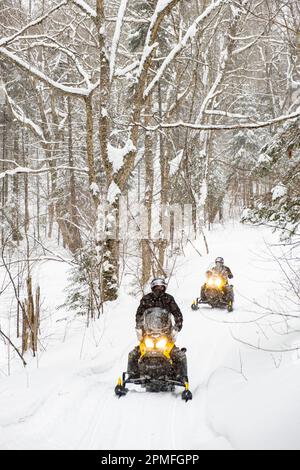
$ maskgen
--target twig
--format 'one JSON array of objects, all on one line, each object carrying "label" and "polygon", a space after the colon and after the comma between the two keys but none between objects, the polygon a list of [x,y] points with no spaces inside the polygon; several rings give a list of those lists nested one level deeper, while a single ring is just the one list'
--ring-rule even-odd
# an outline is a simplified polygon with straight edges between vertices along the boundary
[{"label": "twig", "polygon": [[0,333],[9,343],[17,353],[21,360],[22,360],[24,366],[24,368],[27,364],[22,355],[17,348],[13,343],[8,336],[6,336],[4,332],[0,329]]}]

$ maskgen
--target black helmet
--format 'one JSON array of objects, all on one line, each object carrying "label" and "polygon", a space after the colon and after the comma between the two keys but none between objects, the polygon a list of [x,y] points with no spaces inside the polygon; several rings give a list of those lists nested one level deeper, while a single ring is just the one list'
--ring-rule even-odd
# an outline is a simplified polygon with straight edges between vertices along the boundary
[{"label": "black helmet", "polygon": [[153,290],[156,286],[160,286],[164,287],[165,291],[167,287],[167,285],[166,281],[162,278],[154,278],[151,283],[151,288],[152,292]]},{"label": "black helmet", "polygon": [[224,259],[221,257],[217,257],[215,261],[216,264],[220,264],[224,265]]}]

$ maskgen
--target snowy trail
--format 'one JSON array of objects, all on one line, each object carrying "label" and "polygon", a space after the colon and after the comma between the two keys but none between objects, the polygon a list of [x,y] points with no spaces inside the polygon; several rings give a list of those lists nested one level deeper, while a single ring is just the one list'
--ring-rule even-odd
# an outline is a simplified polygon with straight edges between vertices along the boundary
[{"label": "snowy trail", "polygon": [[[135,346],[134,317],[137,301],[123,293],[106,314],[104,335],[100,327],[91,328],[83,343],[82,334],[69,335],[65,343],[52,344],[48,351],[40,358],[39,370],[31,363],[26,373],[22,371],[6,378],[0,378],[0,449],[48,449],[230,449],[239,447],[236,429],[231,430],[222,418],[228,415],[227,405],[231,406],[231,395],[242,393],[247,385],[246,380],[263,376],[264,372],[274,366],[269,353],[259,366],[261,371],[257,371],[257,354],[233,339],[233,336],[255,342],[265,327],[264,320],[253,322],[262,315],[261,309],[250,302],[253,298],[257,303],[270,306],[277,305],[281,293],[277,283],[282,277],[274,261],[261,253],[266,251],[263,242],[266,230],[241,227],[237,224],[224,229],[220,228],[208,236],[211,253],[201,258],[192,247],[186,248],[185,257],[180,258],[169,287],[169,292],[174,295],[182,310],[184,317],[184,328],[178,339],[178,347],[187,346],[190,384],[195,399],[187,404],[181,400],[180,391],[173,394],[152,394],[134,391],[119,400],[113,393],[118,376],[126,368],[128,352]],[[213,311],[207,306],[196,312],[190,309],[192,299],[198,296],[204,273],[213,259],[221,254],[235,273],[236,308],[233,314],[222,311]],[[95,339],[101,338],[99,345],[95,348]]]}]

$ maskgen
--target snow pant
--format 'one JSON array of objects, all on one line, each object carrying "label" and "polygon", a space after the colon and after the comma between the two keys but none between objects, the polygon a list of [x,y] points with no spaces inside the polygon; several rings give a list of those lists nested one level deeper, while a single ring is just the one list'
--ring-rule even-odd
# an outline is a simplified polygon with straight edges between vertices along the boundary
[{"label": "snow pant", "polygon": [[205,294],[206,290],[206,285],[204,284],[201,288],[201,299],[202,301],[206,301],[207,300],[206,297],[206,292]]},{"label": "snow pant", "polygon": [[[170,356],[174,364],[176,376],[187,379],[188,376],[187,371],[187,359],[185,350],[179,349],[178,347],[174,346]],[[140,349],[138,345],[134,350],[129,353],[128,360],[128,365],[127,372],[129,375],[138,376],[139,374],[138,362],[140,357]]]}]

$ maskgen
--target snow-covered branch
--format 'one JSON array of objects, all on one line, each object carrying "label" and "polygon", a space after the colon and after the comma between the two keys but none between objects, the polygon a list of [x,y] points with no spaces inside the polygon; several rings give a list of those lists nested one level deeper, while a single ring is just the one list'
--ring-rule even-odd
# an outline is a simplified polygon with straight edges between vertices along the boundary
[{"label": "snow-covered branch", "polygon": [[160,129],[169,129],[176,128],[180,127],[193,129],[198,130],[226,130],[249,129],[254,129],[267,127],[276,124],[282,123],[282,122],[300,117],[300,111],[298,111],[289,115],[283,115],[274,119],[263,121],[243,123],[238,123],[230,125],[225,124],[213,125],[208,125],[192,123],[188,123],[183,121],[180,121],[172,123],[162,123],[152,127],[147,127],[140,123],[134,123],[143,128],[147,131],[154,132]]},{"label": "snow-covered branch", "polygon": [[[37,174],[46,173],[51,171],[51,168],[45,168],[45,167],[37,169],[30,169],[32,168],[17,166],[19,167],[17,167],[13,169],[4,171],[0,173],[0,180],[6,177],[7,176],[14,176],[17,174]],[[57,170],[70,170],[86,174],[88,174],[88,170],[87,168],[83,168],[64,166],[58,166],[54,169]]]},{"label": "snow-covered branch", "polygon": [[5,88],[4,89],[5,95],[6,97],[12,113],[15,118],[21,123],[32,131],[43,141],[45,142],[45,137],[43,132],[40,126],[39,126],[30,119],[26,117],[23,111],[12,99],[8,94]]},{"label": "snow-covered branch", "polygon": [[235,113],[232,113],[220,110],[211,109],[207,109],[206,111],[205,109],[205,114],[212,115],[230,117],[228,118],[245,119],[251,119],[251,116],[249,115],[243,115]]},{"label": "snow-covered branch", "polygon": [[[150,23],[148,30],[140,63],[139,69],[137,75],[139,78],[144,68],[145,64],[147,60],[151,55],[157,44],[152,42],[155,35],[159,26],[160,22],[164,16],[164,14],[172,8],[179,0],[158,0],[155,10],[151,18]],[[222,1],[224,0],[217,0]]]},{"label": "snow-covered branch", "polygon": [[129,73],[136,69],[139,65],[139,61],[136,61],[121,69],[117,68],[116,70],[115,68],[115,74],[114,72],[115,77],[124,77]]},{"label": "snow-covered branch", "polygon": [[114,34],[111,48],[110,65],[110,79],[111,81],[114,73],[115,66],[116,56],[116,55],[120,38],[122,26],[124,18],[126,11],[128,0],[121,0]]},{"label": "snow-covered branch", "polygon": [[81,9],[85,14],[89,16],[93,19],[95,19],[97,16],[96,10],[95,10],[87,3],[83,0],[71,0],[72,3]]},{"label": "snow-covered branch", "polygon": [[148,86],[145,91],[145,97],[148,96],[155,85],[161,78],[166,69],[183,48],[185,47],[190,40],[194,38],[196,34],[201,23],[217,8],[223,4],[228,2],[228,0],[214,0],[196,20],[192,24],[184,36],[181,40],[172,50],[165,59],[157,72],[155,76]]},{"label": "snow-covered branch", "polygon": [[[53,256],[49,256],[43,255],[45,256],[35,257],[37,258],[30,257],[32,258],[14,260],[6,263],[7,266],[12,266],[15,264],[26,263],[30,262],[31,263],[41,262],[52,261],[69,264],[71,266],[76,266],[76,262],[71,259],[65,258],[59,255]],[[0,264],[0,268],[4,267],[5,265],[4,264]]]},{"label": "snow-covered branch", "polygon": [[8,37],[5,37],[0,40],[0,47],[4,47],[15,40],[18,36],[20,36],[26,31],[30,28],[39,24],[47,18],[49,17],[49,15],[58,10],[62,7],[68,4],[68,0],[64,0],[49,11],[45,14],[32,21],[20,30],[18,31],[14,34]]},{"label": "snow-covered branch", "polygon": [[242,53],[249,49],[250,48],[254,45],[264,36],[265,32],[264,30],[261,34],[252,41],[246,45],[239,48],[234,51],[233,52],[233,56],[237,56],[237,55]]},{"label": "snow-covered branch", "polygon": [[[143,24],[148,24],[149,22],[150,21],[142,18],[126,17],[124,17],[122,21],[123,21],[123,23]],[[106,21],[109,22],[116,22],[118,21],[118,17],[106,17]]]},{"label": "snow-covered branch", "polygon": [[54,43],[53,44],[43,41],[34,43],[30,46],[34,47],[38,46],[39,47],[45,47],[55,49],[63,53],[69,57],[74,63],[79,73],[83,78],[85,82],[88,89],[91,87],[91,84],[89,75],[83,67],[75,54],[67,48],[65,47],[53,38],[46,36],[44,38],[50,41]]},{"label": "snow-covered branch", "polygon": [[[203,120],[203,115],[208,105],[215,97],[220,91],[218,90],[224,79],[225,74],[227,66],[232,54],[232,49],[234,42],[230,37],[230,33],[234,32],[235,30],[241,15],[241,11],[239,8],[238,10],[232,7],[233,12],[233,16],[232,21],[229,26],[227,33],[228,37],[225,37],[225,42],[222,48],[220,53],[219,66],[215,79],[208,92],[202,102],[196,121],[197,124]],[[245,2],[248,0],[244,0]]]},{"label": "snow-covered branch", "polygon": [[220,58],[220,65],[219,70],[215,78],[214,82],[210,88],[201,105],[200,108],[196,122],[197,123],[201,122],[203,118],[203,115],[207,106],[214,98],[218,93],[218,88],[222,81],[224,76],[226,64],[228,60],[228,51],[227,46],[222,52]]},{"label": "snow-covered branch", "polygon": [[91,95],[99,85],[99,81],[91,85],[87,88],[73,87],[64,85],[52,79],[32,65],[27,62],[19,57],[14,53],[10,51],[3,47],[0,47],[0,54],[16,64],[23,70],[33,76],[37,78],[45,83],[49,86],[64,94],[69,95],[80,97],[87,97]]}]

